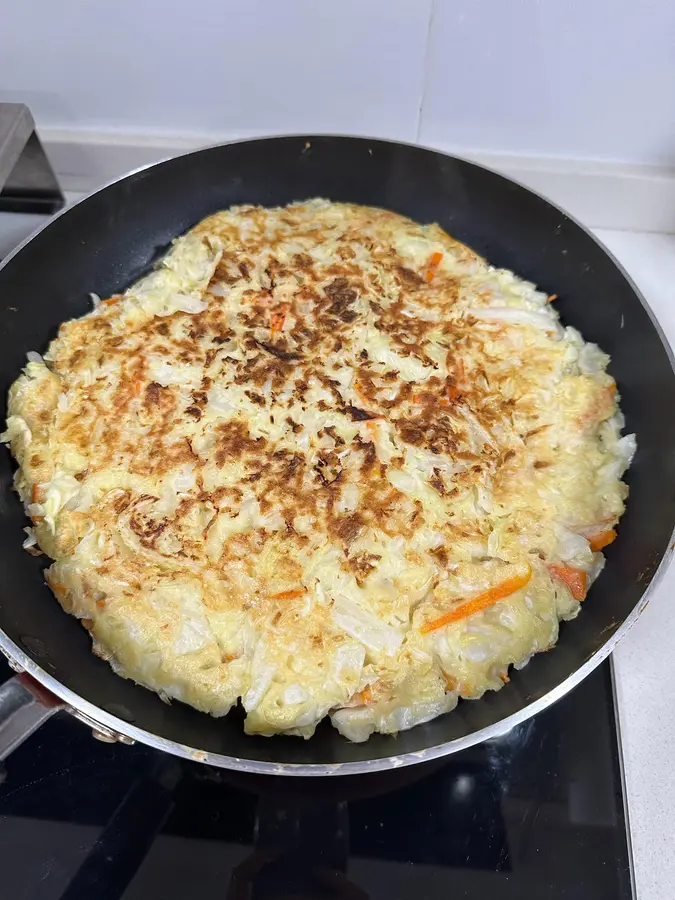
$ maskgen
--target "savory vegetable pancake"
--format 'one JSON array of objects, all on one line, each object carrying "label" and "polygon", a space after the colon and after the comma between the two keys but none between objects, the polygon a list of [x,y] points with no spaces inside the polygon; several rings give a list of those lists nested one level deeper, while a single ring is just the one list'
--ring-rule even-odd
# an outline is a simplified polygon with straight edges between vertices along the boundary
[{"label": "savory vegetable pancake", "polygon": [[559,620],[573,618],[604,561],[601,549],[613,540],[627,490],[620,479],[635,450],[634,436],[620,436],[623,422],[604,353],[558,321],[552,300],[509,272],[495,269],[435,226],[423,226],[383,210],[314,200],[276,209],[242,206],[210,216],[177,241],[155,270],[120,295],[97,301],[92,313],[64,324],[43,359],[34,353],[10,392],[6,439],[19,463],[15,485],[33,522],[24,546],[54,559],[46,578],[64,609],[83,620],[97,652],[122,676],[220,717],[242,698],[248,732],[310,735],[325,715],[352,741],[412,727],[508,681],[508,670],[557,642]]}]

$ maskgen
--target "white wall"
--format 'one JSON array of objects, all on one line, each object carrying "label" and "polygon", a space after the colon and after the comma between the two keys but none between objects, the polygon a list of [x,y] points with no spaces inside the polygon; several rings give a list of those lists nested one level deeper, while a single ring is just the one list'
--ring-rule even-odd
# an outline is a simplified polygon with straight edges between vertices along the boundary
[{"label": "white wall", "polygon": [[415,139],[423,80],[431,0],[199,0],[7,0],[0,19],[0,87],[6,98],[28,101],[40,123],[50,126],[231,134],[270,133],[311,130],[368,133]]},{"label": "white wall", "polygon": [[179,4],[158,0],[6,0],[0,16],[0,99],[29,102],[41,126],[149,132],[237,135],[315,130],[382,135],[451,147],[459,151],[483,151],[675,165],[675,0],[424,0],[183,0]]},{"label": "white wall", "polygon": [[437,0],[434,10],[420,132],[422,142],[482,150],[667,165],[675,165],[675,0]]}]

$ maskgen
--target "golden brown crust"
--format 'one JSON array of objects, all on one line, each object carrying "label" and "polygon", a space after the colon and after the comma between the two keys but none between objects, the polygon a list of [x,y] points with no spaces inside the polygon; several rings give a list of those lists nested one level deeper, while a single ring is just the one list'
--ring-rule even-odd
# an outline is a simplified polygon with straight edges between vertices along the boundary
[{"label": "golden brown crust", "polygon": [[[167,694],[220,714],[243,695],[253,730],[310,730],[328,710],[349,704],[370,683],[382,731],[396,707],[419,696],[437,712],[449,707],[448,678],[468,697],[503,683],[488,662],[470,677],[451,669],[450,652],[419,632],[419,625],[499,576],[490,561],[516,567],[532,563],[545,628],[540,637],[530,619],[495,663],[502,667],[553,641],[550,623],[576,610],[540,561],[560,559],[560,528],[578,532],[602,520],[615,521],[623,509],[620,481],[601,476],[618,429],[603,437],[603,424],[615,413],[615,387],[601,366],[588,375],[580,370],[581,338],[563,333],[542,296],[509,274],[496,271],[436,226],[423,227],[386,211],[314,201],[277,210],[244,207],[211,216],[182,238],[158,271],[87,316],[64,324],[43,365],[16,382],[10,411],[31,429],[30,449],[18,432],[12,446],[21,463],[20,492],[33,506],[39,543],[56,560],[49,581],[64,607],[87,620],[97,648],[123,672]],[[382,634],[362,640],[349,623],[360,610],[383,625]],[[350,652],[349,674],[327,676]],[[582,563],[592,575],[593,557],[581,548]],[[463,636],[464,624],[442,633]]]}]

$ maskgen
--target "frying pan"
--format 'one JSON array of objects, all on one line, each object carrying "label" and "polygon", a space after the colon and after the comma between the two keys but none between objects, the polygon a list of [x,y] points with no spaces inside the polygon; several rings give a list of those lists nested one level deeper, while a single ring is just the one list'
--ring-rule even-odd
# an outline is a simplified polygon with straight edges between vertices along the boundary
[{"label": "frying pan", "polygon": [[246,737],[238,711],[217,720],[179,703],[165,704],[153,693],[119,677],[91,653],[89,636],[77,621],[63,612],[43,581],[44,558],[34,558],[21,549],[25,519],[21,504],[11,490],[12,466],[9,453],[0,452],[0,648],[22,673],[0,690],[0,758],[54,708],[63,706],[90,725],[101,739],[145,742],[159,749],[222,767],[265,773],[296,775],[356,774],[433,759],[500,735],[563,696],[604,660],[646,605],[650,586],[668,561],[675,518],[675,382],[672,352],[645,301],[607,250],[563,211],[518,184],[475,164],[411,145],[348,137],[289,136],[233,143],[186,154],[125,176],[59,214],[0,266],[0,391],[2,398],[24,364],[27,351],[44,349],[62,321],[88,312],[90,290],[104,296],[120,291],[152,267],[174,237],[214,211],[240,203],[279,205],[316,196],[387,208],[422,222],[436,222],[497,266],[509,268],[557,296],[561,316],[612,356],[610,370],[618,383],[628,430],[637,433],[638,451],[628,475],[630,495],[616,542],[608,548],[606,569],[591,590],[580,618],[562,626],[558,645],[552,652],[538,655],[500,691],[460,705],[453,712],[394,737],[375,735],[363,744],[351,744],[324,722],[312,739]]}]

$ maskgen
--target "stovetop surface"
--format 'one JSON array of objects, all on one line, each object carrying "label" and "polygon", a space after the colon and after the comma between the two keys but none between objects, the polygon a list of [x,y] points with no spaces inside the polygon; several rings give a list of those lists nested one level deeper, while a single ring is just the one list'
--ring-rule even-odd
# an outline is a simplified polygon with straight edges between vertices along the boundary
[{"label": "stovetop surface", "polygon": [[248,776],[174,758],[145,747],[100,744],[87,729],[64,714],[53,718],[6,761],[6,780],[0,789],[0,880],[3,896],[15,900],[217,900],[311,900],[323,898],[402,900],[483,900],[490,895],[506,900],[626,900],[632,898],[629,854],[609,664],[605,664],[563,701],[497,740],[433,763],[366,776],[307,779]]}]

